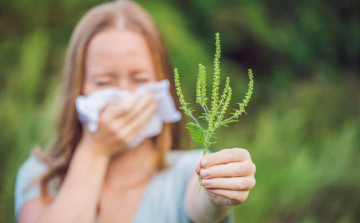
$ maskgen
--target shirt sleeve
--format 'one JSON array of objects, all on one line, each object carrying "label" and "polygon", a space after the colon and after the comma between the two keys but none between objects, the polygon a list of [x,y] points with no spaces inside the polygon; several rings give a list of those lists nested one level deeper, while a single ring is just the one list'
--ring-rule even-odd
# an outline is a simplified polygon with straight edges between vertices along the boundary
[{"label": "shirt sleeve", "polygon": [[[185,194],[186,186],[189,180],[193,173],[195,173],[195,169],[197,165],[200,161],[203,155],[203,150],[201,149],[195,149],[197,150],[193,150],[187,151],[179,161],[179,167],[181,170],[183,179],[182,179],[184,191],[183,195],[185,199]],[[226,217],[226,218],[219,222],[217,223],[233,223],[234,221],[234,213],[233,208]],[[185,211],[184,203],[182,208],[185,216],[188,218]],[[207,154],[213,153],[209,150],[208,149]],[[193,223],[195,223],[189,219],[188,220],[188,222]]]},{"label": "shirt sleeve", "polygon": [[21,166],[18,171],[16,176],[15,189],[15,213],[16,219],[18,219],[18,215],[23,205],[28,201],[33,198],[40,197],[40,187],[39,183],[33,184],[29,187],[29,186],[33,181],[36,178],[41,174],[45,172],[47,168],[45,164],[41,162],[32,154],[25,161]]}]

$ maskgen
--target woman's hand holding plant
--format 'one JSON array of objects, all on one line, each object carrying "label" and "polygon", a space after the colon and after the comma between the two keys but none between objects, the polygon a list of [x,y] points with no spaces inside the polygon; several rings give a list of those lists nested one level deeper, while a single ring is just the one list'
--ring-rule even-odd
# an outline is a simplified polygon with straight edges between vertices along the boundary
[{"label": "woman's hand holding plant", "polygon": [[209,196],[209,200],[216,205],[230,206],[239,204],[244,202],[247,198],[251,189],[255,186],[256,182],[254,177],[256,170],[256,166],[252,161],[249,153],[247,150],[240,148],[235,148],[231,149],[224,149],[218,152],[207,154],[203,156],[200,162],[196,167],[196,173],[203,178],[202,184],[206,189]]}]

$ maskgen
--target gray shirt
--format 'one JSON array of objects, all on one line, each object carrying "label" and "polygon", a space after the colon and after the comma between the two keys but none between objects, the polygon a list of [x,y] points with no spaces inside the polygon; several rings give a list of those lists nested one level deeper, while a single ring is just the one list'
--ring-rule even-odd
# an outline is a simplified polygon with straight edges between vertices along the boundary
[{"label": "gray shirt", "polygon": [[[166,161],[171,164],[171,168],[156,173],[150,181],[132,222],[133,223],[155,222],[162,223],[192,223],[185,210],[184,202],[186,186],[188,181],[193,173],[203,154],[201,149],[186,151],[169,151],[166,156]],[[16,179],[15,192],[15,214],[17,219],[20,210],[25,202],[33,198],[40,196],[40,185],[36,184],[27,190],[25,189],[33,179],[37,177],[42,173],[46,171],[47,166],[31,154],[23,164],[18,171]],[[49,185],[49,193],[55,196],[57,192],[58,184],[54,179]],[[232,209],[227,217],[220,223],[230,223],[234,222],[234,214]]]}]

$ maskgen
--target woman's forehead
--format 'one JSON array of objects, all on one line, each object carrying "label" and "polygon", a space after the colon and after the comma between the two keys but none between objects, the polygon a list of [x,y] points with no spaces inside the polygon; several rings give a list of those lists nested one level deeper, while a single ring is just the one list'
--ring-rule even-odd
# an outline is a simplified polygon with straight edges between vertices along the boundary
[{"label": "woman's forehead", "polygon": [[128,64],[135,60],[139,61],[151,61],[151,55],[144,36],[140,34],[130,30],[123,30],[112,28],[103,31],[95,35],[90,42],[88,47],[87,56],[87,61],[90,64],[106,63],[115,62],[111,60],[113,59],[118,63],[124,60]]},{"label": "woman's forehead", "polygon": [[141,34],[128,30],[124,31],[120,30],[121,29],[111,28],[103,31],[95,35],[90,42],[88,48],[88,56],[90,60],[92,57],[113,56],[123,56],[124,58],[133,57],[149,57],[150,53],[145,39]]}]

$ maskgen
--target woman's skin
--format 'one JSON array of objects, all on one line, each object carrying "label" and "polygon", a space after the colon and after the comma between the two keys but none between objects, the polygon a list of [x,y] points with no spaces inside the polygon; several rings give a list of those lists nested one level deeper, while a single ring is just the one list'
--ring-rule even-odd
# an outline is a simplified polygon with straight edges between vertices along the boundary
[{"label": "woman's skin", "polygon": [[[61,187],[55,197],[50,196],[46,199],[36,198],[29,201],[22,208],[19,214],[19,223],[72,222],[82,222],[93,223],[97,219],[101,222],[131,222],[139,206],[150,179],[156,173],[155,166],[156,150],[148,137],[140,145],[130,151],[124,148],[134,139],[156,110],[156,102],[152,100],[151,93],[144,96],[136,95],[124,101],[119,101],[108,104],[100,115],[98,132],[91,133],[85,128],[80,142],[71,161],[68,172]],[[205,155],[201,160],[208,159],[210,164],[206,167],[199,163],[187,186],[185,200],[186,210],[190,218],[197,222],[215,222],[224,218],[232,206],[245,201],[249,192],[255,184],[255,167],[247,151],[243,149],[224,149],[219,152]],[[86,72],[83,93],[87,95],[94,91],[110,87],[116,87],[133,91],[144,84],[157,81],[155,70],[148,47],[143,36],[130,30],[122,31],[115,26],[102,31],[94,36],[90,42],[87,53],[85,68]],[[212,180],[212,184],[198,194],[199,181],[198,174],[204,174],[204,170],[210,170],[210,176],[204,176],[203,184],[208,180]],[[96,209],[99,203],[100,209],[99,214]]]}]

